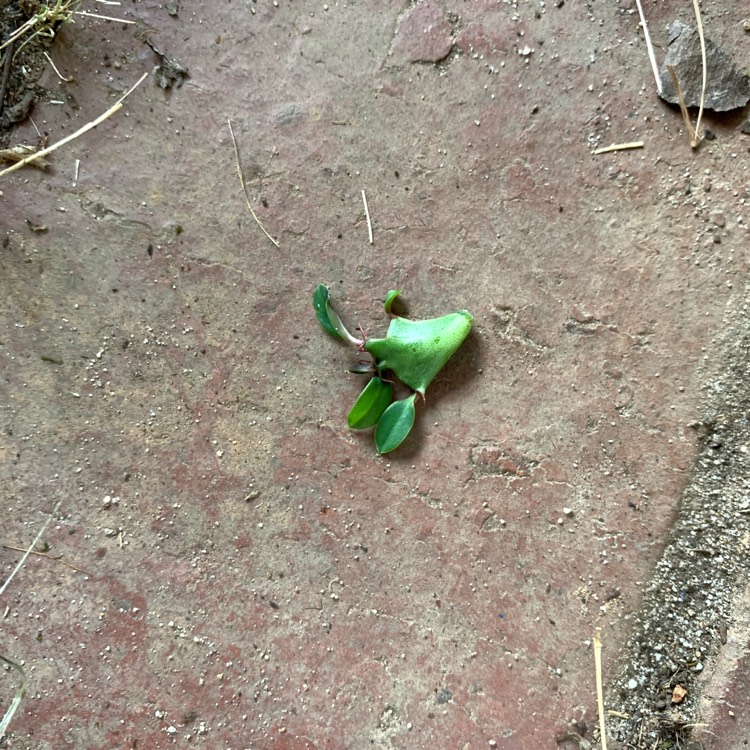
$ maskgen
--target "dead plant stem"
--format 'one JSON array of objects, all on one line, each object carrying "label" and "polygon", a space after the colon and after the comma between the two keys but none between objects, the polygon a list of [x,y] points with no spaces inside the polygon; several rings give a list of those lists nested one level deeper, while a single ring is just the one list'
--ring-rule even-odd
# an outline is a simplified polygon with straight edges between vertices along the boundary
[{"label": "dead plant stem", "polygon": [[636,0],[636,2],[638,9],[646,43],[648,56],[650,61],[655,81],[658,94],[661,95],[662,91],[662,85],[661,78],[659,74],[654,52],[644,12],[642,7],[641,0]]},{"label": "dead plant stem", "polygon": [[266,236],[277,248],[280,247],[279,243],[271,236],[260,221],[252,207],[242,171],[238,146],[233,130],[231,120],[227,120],[233,143],[235,155],[237,171],[242,189],[245,197],[247,206],[254,220]]},{"label": "dead plant stem", "polygon": [[606,727],[605,722],[603,692],[601,662],[601,656],[602,646],[600,634],[600,630],[596,629],[593,640],[595,663],[595,672],[599,723],[601,746],[601,750],[607,750]]},{"label": "dead plant stem", "polygon": [[695,128],[695,138],[691,140],[691,147],[696,148],[702,139],[702,135],[700,135],[700,128],[705,102],[707,86],[707,55],[701,15],[698,0],[693,0],[693,4],[697,25],[701,48],[702,64],[702,86],[699,110]]},{"label": "dead plant stem", "polygon": [[21,568],[22,568],[28,557],[34,550],[34,548],[46,531],[54,516],[58,511],[62,501],[60,500],[55,506],[47,519],[40,529],[30,546],[28,547],[16,566],[0,588],[0,597]]},{"label": "dead plant stem", "polygon": [[[56,561],[64,565],[77,572],[91,576],[91,574],[86,571],[75,566],[58,557],[56,557],[47,553],[34,550],[31,550],[30,554]],[[14,545],[2,544],[1,546],[5,549],[16,551],[24,552],[26,549]]]},{"label": "dead plant stem", "polygon": [[89,122],[77,131],[73,133],[54,144],[16,163],[0,172],[0,178],[19,169],[34,160],[43,157],[82,135],[100,124],[122,108],[124,99],[132,93],[142,82],[149,75],[148,71],[109,109],[93,121]]}]

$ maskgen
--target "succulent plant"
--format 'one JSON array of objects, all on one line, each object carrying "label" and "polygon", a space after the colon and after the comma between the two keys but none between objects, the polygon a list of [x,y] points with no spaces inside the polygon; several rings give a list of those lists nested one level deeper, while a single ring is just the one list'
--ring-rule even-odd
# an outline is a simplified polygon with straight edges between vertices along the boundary
[{"label": "succulent plant", "polygon": [[[372,364],[354,366],[350,371],[362,374],[370,374],[371,378],[348,414],[348,426],[353,429],[364,429],[375,427],[375,445],[381,455],[398,447],[410,432],[415,420],[417,395],[424,397],[427,387],[469,334],[473,321],[472,315],[464,309],[441,317],[425,320],[411,320],[392,314],[392,306],[400,291],[392,290],[385,296],[385,312],[393,317],[384,338],[358,338],[349,332],[332,306],[328,288],[322,284],[314,291],[313,302],[318,321],[326,332],[372,355]],[[413,391],[410,396],[393,401],[392,375]]]}]

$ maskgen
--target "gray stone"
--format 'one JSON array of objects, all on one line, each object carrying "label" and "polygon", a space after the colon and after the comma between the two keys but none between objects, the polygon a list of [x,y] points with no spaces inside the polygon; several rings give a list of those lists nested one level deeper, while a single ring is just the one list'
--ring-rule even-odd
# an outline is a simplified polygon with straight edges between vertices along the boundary
[{"label": "gray stone", "polygon": [[[678,97],[668,68],[671,64],[675,71],[686,105],[696,107],[700,105],[702,82],[702,60],[699,35],[695,27],[675,20],[669,27],[669,46],[665,60],[660,72],[663,89],[660,97],[673,104],[678,103]],[[743,107],[750,99],[750,80],[717,45],[706,38],[707,84],[705,108],[717,111],[727,111]]]}]

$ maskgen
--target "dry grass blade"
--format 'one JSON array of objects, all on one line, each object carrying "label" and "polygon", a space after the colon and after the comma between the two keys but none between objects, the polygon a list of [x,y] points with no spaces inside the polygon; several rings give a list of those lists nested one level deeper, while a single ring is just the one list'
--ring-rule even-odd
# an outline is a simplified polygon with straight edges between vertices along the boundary
[{"label": "dry grass blade", "polygon": [[[0,741],[2,741],[8,726],[24,695],[26,687],[26,678],[23,669],[16,663],[0,655],[0,661],[14,669],[20,674],[21,679],[21,683],[17,691],[11,704],[0,722]],[[2,595],[15,576],[22,567],[47,529],[59,509],[62,501],[58,501],[47,519],[40,529],[36,536],[19,561],[11,573],[0,588],[0,596]]]},{"label": "dry grass blade", "polygon": [[99,14],[83,11],[76,11],[74,15],[77,15],[99,19],[118,23],[131,24],[135,24],[135,21],[114,17],[106,16]]},{"label": "dry grass blade", "polygon": [[41,5],[39,12],[32,16],[23,24],[0,46],[0,50],[13,43],[28,33],[32,32],[30,37],[23,42],[22,47],[38,35],[43,35],[51,38],[55,36],[54,28],[57,24],[71,20],[75,9],[80,4],[81,0],[56,0],[54,4]]},{"label": "dry grass blade", "polygon": [[651,64],[656,84],[657,91],[661,96],[662,90],[662,84],[658,69],[650,36],[647,24],[641,3],[641,0],[636,0],[636,2],[638,9],[646,43],[648,56]]},{"label": "dry grass blade", "polygon": [[[30,554],[59,562],[76,572],[93,577],[91,574],[84,570],[67,562],[61,558],[47,553],[34,550],[32,550]],[[24,552],[24,549],[13,545],[5,544],[1,545],[5,549]]]},{"label": "dry grass blade", "polygon": [[20,676],[21,680],[20,684],[11,703],[0,722],[0,743],[4,737],[11,720],[22,700],[26,690],[26,676],[21,666],[1,655],[0,656],[0,661],[18,672]]},{"label": "dry grass blade", "polygon": [[700,132],[701,121],[705,104],[705,100],[707,88],[707,58],[705,41],[701,15],[698,0],[693,0],[693,4],[697,25],[701,48],[702,64],[702,86],[699,110],[695,128],[695,139],[691,139],[691,147],[696,148],[702,139]]},{"label": "dry grass blade", "polygon": [[693,0],[693,4],[701,50],[702,68],[702,77],[701,94],[698,114],[695,127],[693,127],[676,73],[672,66],[667,66],[677,93],[680,108],[690,140],[691,148],[696,149],[704,138],[700,132],[701,123],[704,110],[707,87],[707,55],[701,15],[698,0]]},{"label": "dry grass blade", "polygon": [[53,3],[39,4],[39,11],[29,18],[0,45],[0,51],[6,47],[13,44],[27,34],[31,34],[21,45],[16,53],[25,45],[37,36],[43,36],[54,39],[55,29],[61,23],[73,21],[73,16],[77,15],[95,18],[103,20],[128,24],[134,24],[134,21],[120,18],[105,16],[85,11],[78,10],[82,0],[57,0]]},{"label": "dry grass blade", "polygon": [[245,197],[247,206],[254,220],[268,238],[277,248],[280,247],[279,243],[272,237],[262,224],[253,209],[250,201],[245,181],[242,172],[238,147],[236,139],[233,130],[231,120],[227,120],[234,147],[237,171],[242,189]]},{"label": "dry grass blade", "polygon": [[368,232],[369,245],[374,243],[372,226],[370,214],[365,192],[363,189],[361,193],[363,201]]},{"label": "dry grass blade", "polygon": [[689,114],[676,73],[673,66],[669,65],[667,67],[674,84],[677,95],[680,108],[687,131],[690,139],[691,145],[694,148],[700,141],[697,134],[692,125]]},{"label": "dry grass blade", "polygon": [[54,144],[28,157],[23,159],[10,167],[0,171],[0,177],[15,171],[37,159],[43,157],[82,135],[100,124],[124,106],[122,102],[136,89],[150,73],[144,73],[140,79],[108,110],[95,120],[88,123],[77,131]]},{"label": "dry grass blade", "polygon": [[32,552],[53,519],[54,516],[58,511],[62,501],[58,501],[47,519],[39,531],[31,544],[27,549],[11,573],[0,588],[0,597],[2,595],[12,580],[24,564],[29,556]]},{"label": "dry grass blade", "polygon": [[601,750],[607,750],[607,744],[602,680],[601,661],[601,656],[602,646],[599,629],[597,629],[593,639],[595,662],[595,670],[598,712],[601,746]]}]

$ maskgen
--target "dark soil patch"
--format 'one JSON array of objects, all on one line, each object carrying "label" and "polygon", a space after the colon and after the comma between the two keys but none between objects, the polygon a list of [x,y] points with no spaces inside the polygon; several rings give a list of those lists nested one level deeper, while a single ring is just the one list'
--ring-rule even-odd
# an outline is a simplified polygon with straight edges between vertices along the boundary
[{"label": "dark soil patch", "polygon": [[[47,63],[44,54],[52,41],[57,22],[40,21],[33,29],[11,42],[0,51],[0,147],[7,147],[12,129],[29,115],[35,101],[45,92],[37,83]],[[44,4],[35,0],[0,0],[0,44],[6,44],[25,23],[39,14]]]}]

